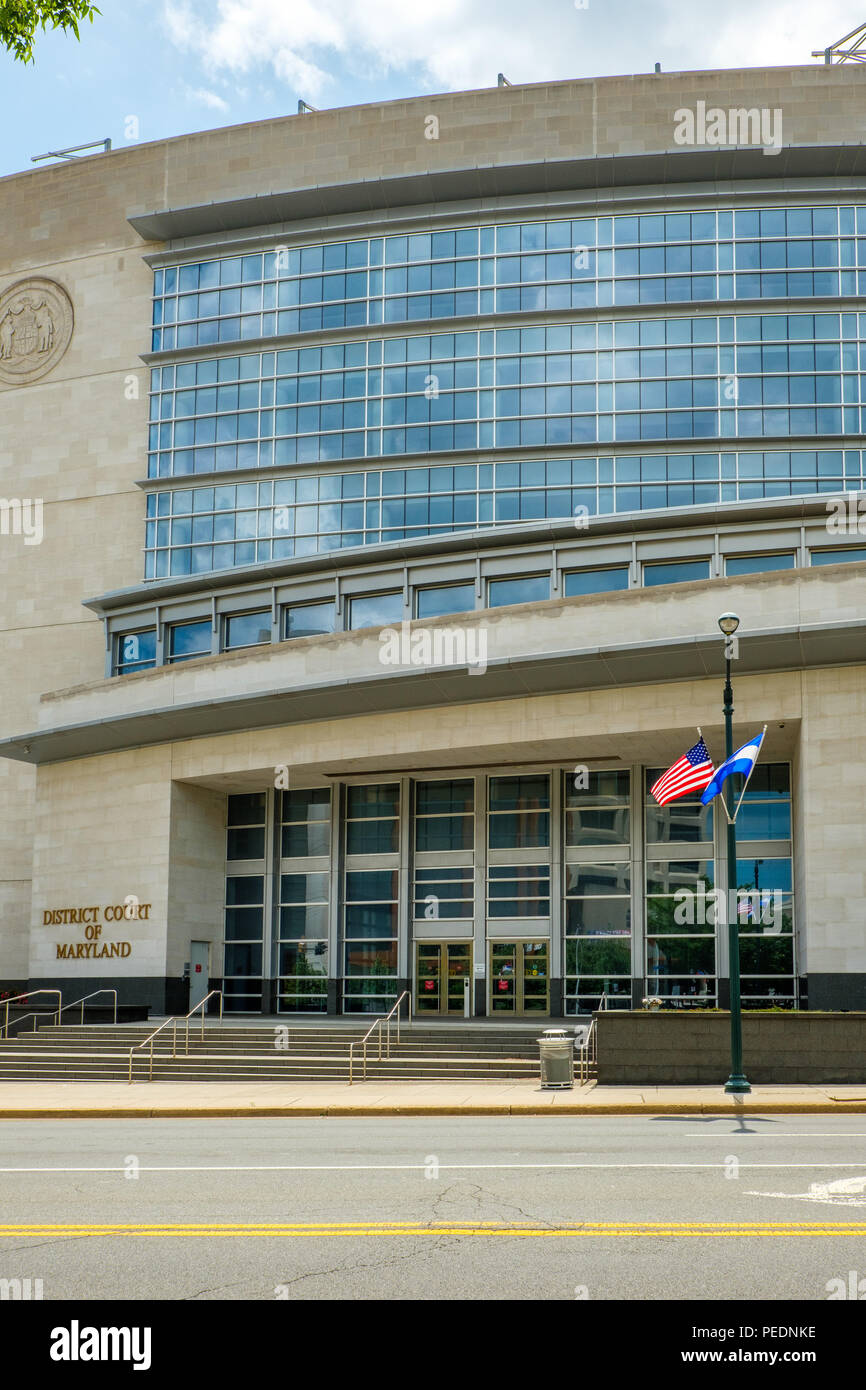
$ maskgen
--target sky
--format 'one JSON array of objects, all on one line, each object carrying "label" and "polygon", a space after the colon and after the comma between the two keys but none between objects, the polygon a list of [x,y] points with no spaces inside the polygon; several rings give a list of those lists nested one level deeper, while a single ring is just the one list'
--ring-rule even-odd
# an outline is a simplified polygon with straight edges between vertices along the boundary
[{"label": "sky", "polygon": [[100,0],[101,15],[82,28],[81,42],[54,31],[37,37],[34,66],[24,66],[0,52],[0,176],[30,168],[32,156],[109,137],[115,147],[297,112],[299,98],[320,109],[440,92],[495,86],[498,71],[515,83],[652,71],[655,61],[668,71],[812,63],[811,50],[822,49],[866,21],[865,0],[823,0],[819,7],[793,0],[730,0],[722,7],[703,0]]}]

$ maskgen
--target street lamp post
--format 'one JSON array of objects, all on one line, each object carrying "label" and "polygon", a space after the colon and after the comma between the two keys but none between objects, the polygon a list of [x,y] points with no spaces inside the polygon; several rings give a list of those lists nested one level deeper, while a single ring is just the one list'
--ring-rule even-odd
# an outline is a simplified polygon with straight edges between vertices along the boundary
[{"label": "street lamp post", "polygon": [[[731,1072],[724,1089],[726,1093],[745,1094],[752,1090],[743,1072],[742,1057],[742,1026],[740,980],[739,925],[737,907],[737,851],[735,823],[728,814],[727,833],[727,914],[728,920],[731,1035]],[[733,752],[733,696],[731,678],[731,659],[733,652],[733,639],[739,624],[739,617],[733,613],[724,613],[717,621],[725,638],[726,678],[724,694],[725,744],[725,759],[731,759]]]}]

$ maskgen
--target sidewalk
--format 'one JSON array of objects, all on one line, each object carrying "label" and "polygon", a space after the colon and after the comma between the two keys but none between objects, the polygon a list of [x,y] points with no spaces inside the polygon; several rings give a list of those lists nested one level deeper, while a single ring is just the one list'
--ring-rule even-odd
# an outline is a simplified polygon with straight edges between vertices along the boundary
[{"label": "sidewalk", "polygon": [[726,1097],[721,1086],[602,1086],[592,1083],[566,1091],[543,1090],[535,1081],[421,1083],[409,1082],[325,1083],[178,1083],[0,1082],[0,1119],[340,1116],[549,1115],[577,1116],[688,1114],[721,1115],[766,1114],[866,1114],[866,1085],[756,1085],[747,1097]]}]

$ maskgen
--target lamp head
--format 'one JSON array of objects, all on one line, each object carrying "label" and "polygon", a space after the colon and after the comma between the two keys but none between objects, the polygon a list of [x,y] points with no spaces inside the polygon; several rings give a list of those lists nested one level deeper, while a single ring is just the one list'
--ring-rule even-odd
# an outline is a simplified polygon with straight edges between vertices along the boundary
[{"label": "lamp head", "polygon": [[740,619],[735,613],[727,612],[718,617],[718,625],[724,635],[729,636],[733,635],[739,627]]}]

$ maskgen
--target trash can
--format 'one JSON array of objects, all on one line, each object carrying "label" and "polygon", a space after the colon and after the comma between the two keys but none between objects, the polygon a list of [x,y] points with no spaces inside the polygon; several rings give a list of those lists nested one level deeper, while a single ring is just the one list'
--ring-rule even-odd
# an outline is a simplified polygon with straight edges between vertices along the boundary
[{"label": "trash can", "polygon": [[539,1040],[541,1085],[542,1089],[561,1088],[573,1088],[574,1063],[573,1058],[574,1040],[563,1028],[546,1029]]}]

